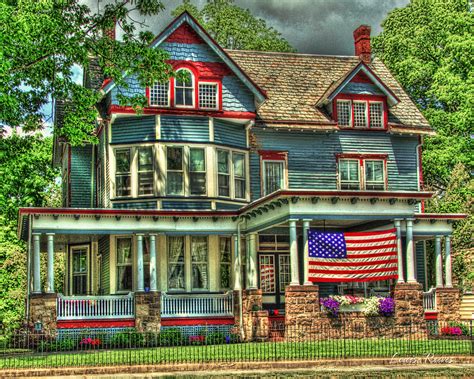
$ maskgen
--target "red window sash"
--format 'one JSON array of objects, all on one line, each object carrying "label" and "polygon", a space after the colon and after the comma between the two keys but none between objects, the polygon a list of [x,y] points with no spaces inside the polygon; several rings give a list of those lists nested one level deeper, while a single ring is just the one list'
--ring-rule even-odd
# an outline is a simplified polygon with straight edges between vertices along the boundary
[{"label": "red window sash", "polygon": [[339,160],[357,160],[359,164],[359,173],[360,189],[364,191],[366,187],[365,168],[365,161],[369,160],[382,161],[383,163],[384,186],[384,190],[388,190],[388,177],[387,164],[388,154],[373,154],[369,153],[365,154],[349,153],[337,153],[336,156],[336,167],[338,179],[338,183],[339,189],[341,184],[340,180],[339,171]]},{"label": "red window sash", "polygon": [[[351,104],[351,126],[338,126],[343,129],[372,130],[386,130],[388,125],[388,108],[386,98],[385,96],[375,95],[353,94],[339,94],[334,98],[333,103],[333,117],[336,122],[338,122],[337,107],[337,100],[349,100]],[[380,128],[370,128],[370,102],[382,102],[382,108],[383,114],[382,127]],[[367,127],[354,127],[354,107],[353,105],[354,101],[366,102],[366,111]]]}]

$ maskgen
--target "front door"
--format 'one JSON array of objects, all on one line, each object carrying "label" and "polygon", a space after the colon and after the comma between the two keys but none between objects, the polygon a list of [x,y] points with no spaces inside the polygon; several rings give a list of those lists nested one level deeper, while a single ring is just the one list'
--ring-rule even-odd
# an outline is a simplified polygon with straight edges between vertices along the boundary
[{"label": "front door", "polygon": [[259,253],[259,273],[260,289],[262,289],[263,301],[263,305],[265,309],[284,309],[284,303],[285,287],[290,283],[290,258],[289,254],[283,253]]},{"label": "front door", "polygon": [[89,266],[89,246],[85,245],[86,246],[72,246],[70,249],[70,283],[71,295],[86,295],[88,292]]}]

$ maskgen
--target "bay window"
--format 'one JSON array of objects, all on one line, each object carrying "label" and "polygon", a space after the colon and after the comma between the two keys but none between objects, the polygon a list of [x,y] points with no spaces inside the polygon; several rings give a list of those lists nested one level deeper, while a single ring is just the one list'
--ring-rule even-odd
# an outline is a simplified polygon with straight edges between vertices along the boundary
[{"label": "bay window", "polygon": [[361,189],[370,190],[386,190],[386,165],[385,158],[379,158],[378,156],[351,154],[344,154],[343,157],[339,157],[338,162],[338,176],[339,188],[343,190],[357,190]]},{"label": "bay window", "polygon": [[263,163],[263,177],[264,195],[267,195],[271,193],[284,188],[285,178],[284,174],[285,172],[285,161],[279,160],[278,161],[264,160]]},{"label": "bay window", "polygon": [[221,237],[219,240],[220,265],[220,271],[219,269],[220,277],[220,289],[229,289],[231,286],[231,264],[232,260],[231,253],[231,247],[232,239],[229,237]]},{"label": "bay window", "polygon": [[189,70],[185,69],[181,69],[177,71],[180,77],[175,79],[175,105],[178,107],[195,107],[194,100],[195,86],[194,75]]},{"label": "bay window", "polygon": [[205,148],[190,148],[189,171],[190,193],[192,195],[205,195],[207,191],[206,190],[206,171]]},{"label": "bay window", "polygon": [[117,278],[117,291],[120,292],[132,291],[132,239],[128,237],[126,238],[117,238],[116,242],[117,244],[117,260],[116,264],[117,272],[116,270]]},{"label": "bay window", "polygon": [[183,147],[167,147],[167,195],[184,195],[184,184],[183,151]]},{"label": "bay window", "polygon": [[233,162],[234,184],[235,194],[235,198],[241,199],[245,199],[246,195],[246,191],[245,168],[245,155],[240,153],[233,152],[232,155]]},{"label": "bay window", "polygon": [[149,195],[153,194],[154,177],[153,162],[153,149],[150,145],[146,147],[142,147],[138,149],[138,195]]},{"label": "bay window", "polygon": [[355,159],[349,160],[351,159],[341,159],[339,162],[339,171],[340,189],[348,189],[352,190],[356,189],[360,189],[360,182],[359,161]]},{"label": "bay window", "polygon": [[116,195],[119,197],[131,196],[131,149],[127,148],[128,149],[120,149],[116,150],[116,173],[115,177],[116,189]]},{"label": "bay window", "polygon": [[207,237],[197,236],[192,236],[191,239],[191,272],[192,290],[205,290],[209,289],[208,262],[208,241]]},{"label": "bay window", "polygon": [[379,96],[374,96],[340,95],[339,98],[335,102],[334,112],[339,126],[344,127],[379,129],[383,129],[385,126],[385,100]]},{"label": "bay window", "polygon": [[185,236],[180,236],[178,237],[168,237],[168,289],[173,290],[186,290],[185,283]]},{"label": "bay window", "polygon": [[218,196],[230,197],[230,173],[229,156],[229,152],[225,150],[217,150],[218,182]]}]

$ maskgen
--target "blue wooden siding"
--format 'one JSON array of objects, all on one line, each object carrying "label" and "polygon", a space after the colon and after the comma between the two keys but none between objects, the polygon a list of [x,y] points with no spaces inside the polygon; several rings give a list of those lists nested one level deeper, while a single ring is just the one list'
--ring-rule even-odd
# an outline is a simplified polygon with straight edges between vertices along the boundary
[{"label": "blue wooden siding", "polygon": [[222,101],[224,110],[246,112],[244,111],[255,112],[255,106],[253,94],[250,91],[236,76],[225,76],[222,81]]},{"label": "blue wooden siding", "polygon": [[425,246],[423,241],[419,241],[415,244],[416,266],[416,277],[418,282],[422,284],[424,289],[426,290],[425,279],[426,281],[425,264],[425,255],[424,246]]},{"label": "blue wooden siding", "polygon": [[244,148],[246,147],[246,131],[244,125],[222,120],[218,119],[214,119],[214,141],[219,144],[239,147]]},{"label": "blue wooden siding", "polygon": [[141,201],[131,202],[117,203],[113,203],[113,208],[116,209],[156,209],[157,207],[157,202],[154,200],[150,201]]},{"label": "blue wooden siding", "polygon": [[98,253],[102,256],[101,275],[100,285],[99,286],[100,294],[110,294],[110,235],[106,235],[99,239],[98,244]]},{"label": "blue wooden siding", "polygon": [[191,44],[172,42],[164,42],[158,47],[166,51],[170,54],[170,59],[175,60],[186,60],[204,62],[223,62],[214,51],[205,43],[201,44]]},{"label": "blue wooden siding", "polygon": [[163,200],[162,203],[162,209],[167,210],[193,210],[195,209],[200,210],[204,210],[211,209],[211,202],[209,201],[167,201]]},{"label": "blue wooden siding", "polygon": [[71,147],[71,160],[70,185],[71,191],[70,198],[71,200],[70,207],[79,208],[88,208],[92,206],[91,202],[92,196],[92,149],[92,145],[86,145],[81,147]]},{"label": "blue wooden siding", "polygon": [[160,136],[162,140],[182,141],[203,142],[209,142],[209,117],[184,117],[162,116],[160,122]]},{"label": "blue wooden siding", "polygon": [[[401,190],[417,191],[417,159],[416,148],[418,141],[416,137],[396,137],[385,133],[353,131],[343,131],[332,134],[322,134],[298,132],[277,132],[268,130],[254,129],[253,132],[257,138],[257,143],[260,149],[288,151],[288,171],[289,187],[297,189],[337,189],[336,162],[336,153],[366,153],[387,154],[388,190],[396,191]],[[260,197],[260,159],[257,153],[251,153],[250,158],[250,171],[252,201]]]},{"label": "blue wooden siding", "polygon": [[237,210],[243,207],[245,205],[243,204],[234,204],[230,203],[216,202],[216,210]]},{"label": "blue wooden siding", "polygon": [[371,83],[362,83],[350,82],[342,89],[341,93],[355,94],[378,95],[383,95],[383,92],[375,85]]},{"label": "blue wooden siding", "polygon": [[156,141],[156,127],[155,116],[131,116],[133,117],[118,118],[112,125],[112,143],[124,143],[135,142]]}]

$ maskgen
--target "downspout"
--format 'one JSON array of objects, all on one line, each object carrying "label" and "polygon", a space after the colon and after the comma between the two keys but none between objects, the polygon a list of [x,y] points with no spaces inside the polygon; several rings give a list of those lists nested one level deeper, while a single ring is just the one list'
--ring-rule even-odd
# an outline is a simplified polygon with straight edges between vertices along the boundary
[{"label": "downspout", "polygon": [[240,249],[241,241],[241,225],[246,219],[240,219],[237,224],[237,229],[236,250],[235,254],[236,258],[236,262],[238,267],[239,277],[240,278],[238,291],[239,293],[239,310],[240,330],[240,334],[242,339],[244,339],[243,316],[243,310],[242,308],[243,304],[242,279],[241,274],[242,276],[241,247]]},{"label": "downspout", "polygon": [[[418,191],[421,191],[423,186],[422,162],[422,152],[423,140],[423,136],[420,135],[418,138],[419,142],[416,146],[417,162],[417,185]],[[422,214],[424,211],[424,202],[422,199],[421,203],[421,207],[420,210]]]},{"label": "downspout", "polygon": [[27,323],[29,321],[30,311],[29,307],[30,303],[30,298],[31,276],[31,238],[32,220],[32,216],[30,213],[28,216],[29,220],[28,221],[28,229],[27,252],[27,289],[25,317]]}]

